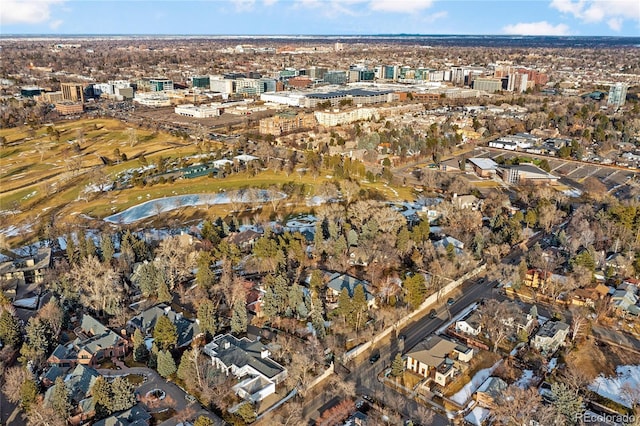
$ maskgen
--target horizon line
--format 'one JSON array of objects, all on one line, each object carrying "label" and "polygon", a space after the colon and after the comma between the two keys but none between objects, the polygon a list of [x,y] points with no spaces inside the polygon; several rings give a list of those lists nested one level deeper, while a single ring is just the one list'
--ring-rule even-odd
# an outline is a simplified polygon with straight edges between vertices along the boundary
[{"label": "horizon line", "polygon": [[231,38],[238,37],[266,37],[270,38],[285,37],[346,37],[350,38],[369,37],[449,37],[453,36],[462,37],[503,37],[507,38],[518,37],[542,37],[565,38],[636,38],[640,39],[640,36],[620,35],[538,35],[516,34],[483,34],[461,33],[436,33],[432,34],[422,33],[396,33],[352,34],[297,34],[293,33],[273,34],[206,34],[170,33],[65,33],[61,34],[47,33],[8,33],[0,34],[0,38],[17,37],[34,37],[38,36],[55,37],[75,36],[98,37],[110,36],[131,37],[227,37]]}]

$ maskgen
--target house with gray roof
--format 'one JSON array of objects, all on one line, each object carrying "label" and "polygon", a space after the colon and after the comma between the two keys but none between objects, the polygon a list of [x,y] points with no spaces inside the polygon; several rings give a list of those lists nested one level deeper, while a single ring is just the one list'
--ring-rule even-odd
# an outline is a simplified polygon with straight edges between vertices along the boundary
[{"label": "house with gray roof", "polygon": [[560,321],[549,321],[545,322],[536,333],[530,342],[532,347],[546,353],[554,353],[560,346],[564,346],[566,338],[569,332],[569,325]]},{"label": "house with gray roof", "polygon": [[243,380],[233,387],[234,392],[242,398],[253,403],[260,401],[275,392],[275,386],[285,380],[288,371],[278,363],[271,359],[269,349],[258,340],[251,340],[245,337],[239,339],[230,334],[217,335],[213,340],[204,347],[204,352],[211,357],[213,365],[227,374],[231,373],[236,377]]},{"label": "house with gray roof", "polygon": [[118,413],[94,423],[94,426],[146,426],[150,424],[151,416],[139,403],[129,409]]},{"label": "house with gray roof", "polygon": [[477,390],[474,396],[475,399],[480,405],[488,408],[492,408],[495,400],[501,396],[508,386],[507,383],[498,377],[489,377],[483,382]]},{"label": "house with gray roof", "polygon": [[615,290],[611,297],[611,303],[614,309],[637,316],[640,315],[640,299],[638,296],[638,287],[629,283],[623,283]]},{"label": "house with gray roof", "polygon": [[481,323],[482,323],[480,314],[474,310],[464,317],[460,319],[455,322],[455,330],[458,332],[465,333],[471,335],[476,336],[480,334],[482,328]]},{"label": "house with gray roof", "polygon": [[[82,424],[88,419],[92,418],[95,412],[95,404],[91,395],[91,390],[97,379],[100,375],[95,369],[79,364],[64,379],[64,385],[68,390],[70,399],[74,408],[74,413],[72,417],[72,424]],[[44,398],[45,403],[49,402],[53,395],[57,385],[53,384],[46,392]]]},{"label": "house with gray roof", "polygon": [[187,346],[196,338],[202,334],[200,330],[198,320],[194,320],[187,318],[181,313],[174,311],[171,307],[161,303],[150,308],[142,312],[127,322],[126,328],[128,333],[132,335],[138,328],[144,335],[150,337],[157,321],[161,316],[165,316],[176,326],[177,336],[177,340],[176,347],[179,348]]},{"label": "house with gray roof", "polygon": [[341,273],[333,273],[325,272],[324,274],[327,281],[326,301],[330,305],[337,306],[338,298],[343,289],[347,290],[349,297],[353,298],[355,290],[357,286],[362,286],[367,302],[369,308],[373,308],[376,306],[375,302],[375,298],[371,292],[371,289],[369,283],[349,275]]},{"label": "house with gray roof", "polygon": [[74,331],[77,337],[74,341],[65,345],[58,345],[51,354],[47,361],[49,365],[61,367],[72,367],[78,364],[95,366],[104,359],[118,357],[125,357],[127,350],[127,341],[116,333],[103,325],[94,318],[88,315],[83,315],[81,323]]},{"label": "house with gray roof", "polygon": [[436,383],[441,386],[446,386],[456,374],[465,369],[473,357],[473,349],[450,339],[435,335],[430,335],[418,344],[406,354],[406,368],[426,378],[432,379]]}]

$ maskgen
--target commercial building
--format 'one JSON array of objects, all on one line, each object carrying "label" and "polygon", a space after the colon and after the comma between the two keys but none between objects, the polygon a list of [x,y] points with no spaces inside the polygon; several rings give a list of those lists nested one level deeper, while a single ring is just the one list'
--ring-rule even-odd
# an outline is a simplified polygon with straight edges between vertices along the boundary
[{"label": "commercial building", "polygon": [[61,102],[55,103],[55,110],[61,115],[73,115],[82,113],[84,110],[83,104],[78,102],[63,101]]},{"label": "commercial building", "polygon": [[487,178],[495,176],[496,172],[498,166],[496,162],[489,158],[471,158],[468,160],[471,164],[475,173],[480,177]]},{"label": "commercial building", "polygon": [[375,71],[366,69],[350,69],[349,72],[349,82],[371,81],[375,81]]},{"label": "commercial building", "polygon": [[276,92],[272,93],[263,93],[260,95],[260,99],[265,102],[269,102],[284,105],[298,107],[304,105],[305,97],[305,93],[291,92]]},{"label": "commercial building", "polygon": [[218,117],[224,112],[224,108],[217,105],[212,104],[208,106],[206,105],[196,106],[192,104],[183,104],[175,107],[174,112],[179,115],[184,116],[199,118],[203,118]]},{"label": "commercial building", "polygon": [[508,76],[507,90],[509,91],[521,93],[526,91],[528,88],[528,75],[523,73],[515,73]]},{"label": "commercial building", "polygon": [[77,101],[84,102],[85,97],[84,96],[84,85],[75,83],[61,83],[61,89],[64,100],[69,101]]},{"label": "commercial building", "polygon": [[45,90],[41,88],[36,86],[24,86],[26,87],[22,87],[20,92],[21,96],[26,97],[32,97],[40,95],[40,94]]},{"label": "commercial building", "polygon": [[210,76],[206,75],[207,76],[192,76],[191,80],[192,82],[192,87],[203,88],[209,89],[210,85]]},{"label": "commercial building", "polygon": [[347,75],[345,71],[333,70],[335,71],[327,71],[324,75],[323,81],[328,84],[341,85],[345,84],[347,80]]},{"label": "commercial building", "polygon": [[259,130],[260,134],[267,134],[277,136],[288,133],[294,132],[299,130],[312,128],[317,124],[313,114],[299,113],[286,112],[284,113],[278,114],[273,117],[262,119],[259,123]]},{"label": "commercial building", "polygon": [[298,77],[291,78],[287,80],[287,82],[288,86],[294,88],[299,89],[308,88],[312,86],[314,81],[310,78],[301,76],[296,76]]},{"label": "commercial building", "polygon": [[304,107],[315,108],[319,103],[330,102],[332,107],[339,105],[340,101],[351,100],[352,105],[385,103],[397,100],[398,96],[397,94],[389,90],[377,91],[372,91],[360,89],[352,89],[348,90],[344,90],[324,93],[312,93],[306,95]]},{"label": "commercial building", "polygon": [[314,114],[318,124],[329,127],[352,123],[357,121],[366,120],[373,118],[377,119],[379,115],[376,109],[372,108],[357,108],[346,111],[341,111],[337,109],[330,111],[316,111]]},{"label": "commercial building", "polygon": [[133,101],[141,105],[153,107],[164,107],[171,106],[171,101],[167,94],[165,93],[151,92],[153,93],[136,93],[133,99]]},{"label": "commercial building", "polygon": [[148,82],[150,91],[157,92],[172,90],[174,90],[174,84],[172,80],[164,78],[152,78],[148,80]]},{"label": "commercial building", "polygon": [[546,183],[553,184],[557,183],[559,177],[553,175],[532,164],[521,164],[508,167],[499,167],[497,170],[498,175],[508,184],[516,184],[525,182],[525,181],[538,184]]},{"label": "commercial building", "polygon": [[210,89],[215,92],[219,92],[224,94],[228,94],[235,93],[235,80],[223,78],[222,76],[216,76],[210,78]]},{"label": "commercial building", "polygon": [[308,71],[308,77],[312,79],[313,80],[322,80],[328,71],[327,67],[311,66]]},{"label": "commercial building", "polygon": [[63,96],[61,91],[57,91],[53,92],[45,92],[38,96],[35,96],[34,99],[38,102],[50,104],[54,104],[56,103],[63,102]]},{"label": "commercial building", "polygon": [[609,95],[607,101],[608,105],[616,107],[620,107],[624,105],[626,101],[627,92],[629,85],[625,83],[616,83],[610,87]]},{"label": "commercial building", "polygon": [[502,83],[501,79],[489,78],[476,78],[473,82],[473,90],[481,90],[489,93],[493,93],[502,90]]}]

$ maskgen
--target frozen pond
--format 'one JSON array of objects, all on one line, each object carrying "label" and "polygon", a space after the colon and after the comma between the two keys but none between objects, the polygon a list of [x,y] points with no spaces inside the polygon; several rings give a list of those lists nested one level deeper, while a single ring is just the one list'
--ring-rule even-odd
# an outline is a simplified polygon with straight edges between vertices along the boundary
[{"label": "frozen pond", "polygon": [[103,220],[107,222],[121,224],[128,224],[166,212],[184,207],[193,206],[204,206],[237,203],[262,203],[280,199],[284,199],[288,196],[281,192],[266,190],[241,190],[237,191],[233,191],[209,194],[192,194],[167,197],[148,201],[131,207],[123,211],[107,217]]}]

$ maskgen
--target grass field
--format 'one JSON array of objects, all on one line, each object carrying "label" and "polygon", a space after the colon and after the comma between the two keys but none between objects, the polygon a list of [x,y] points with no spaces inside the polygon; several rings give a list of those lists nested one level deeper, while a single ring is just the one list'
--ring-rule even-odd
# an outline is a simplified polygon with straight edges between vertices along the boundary
[{"label": "grass field", "polygon": [[[254,176],[247,173],[233,174],[224,178],[176,179],[175,182],[83,195],[84,188],[102,178],[112,179],[123,171],[140,168],[139,156],[144,155],[148,163],[152,163],[160,156],[167,158],[177,158],[198,154],[196,145],[162,132],[155,133],[141,129],[132,130],[128,125],[114,119],[85,119],[74,121],[65,121],[35,129],[25,127],[0,130],[0,135],[7,141],[0,150],[0,232],[12,226],[35,229],[46,221],[66,226],[76,223],[80,217],[100,220],[107,216],[148,200],[176,195],[196,193],[212,193],[246,187],[261,188],[279,188],[288,183],[304,186],[297,196],[280,203],[278,216],[308,211],[304,198],[313,195],[319,185],[328,180],[323,172],[316,178],[310,175],[295,173],[287,176],[284,172],[260,171]],[[391,200],[414,200],[415,196],[411,187],[392,187],[379,182],[360,182],[364,190],[377,193],[378,197]],[[163,220],[170,218],[192,220],[200,218],[203,210],[205,215],[227,215],[231,210],[230,206],[220,205],[207,208],[183,208],[175,213],[163,215]],[[34,235],[20,235],[9,238],[11,245],[27,242]],[[127,161],[115,161],[123,154],[127,155]],[[273,206],[265,206],[264,210],[270,210],[273,216]],[[102,158],[107,158],[113,162],[105,165]]]}]

